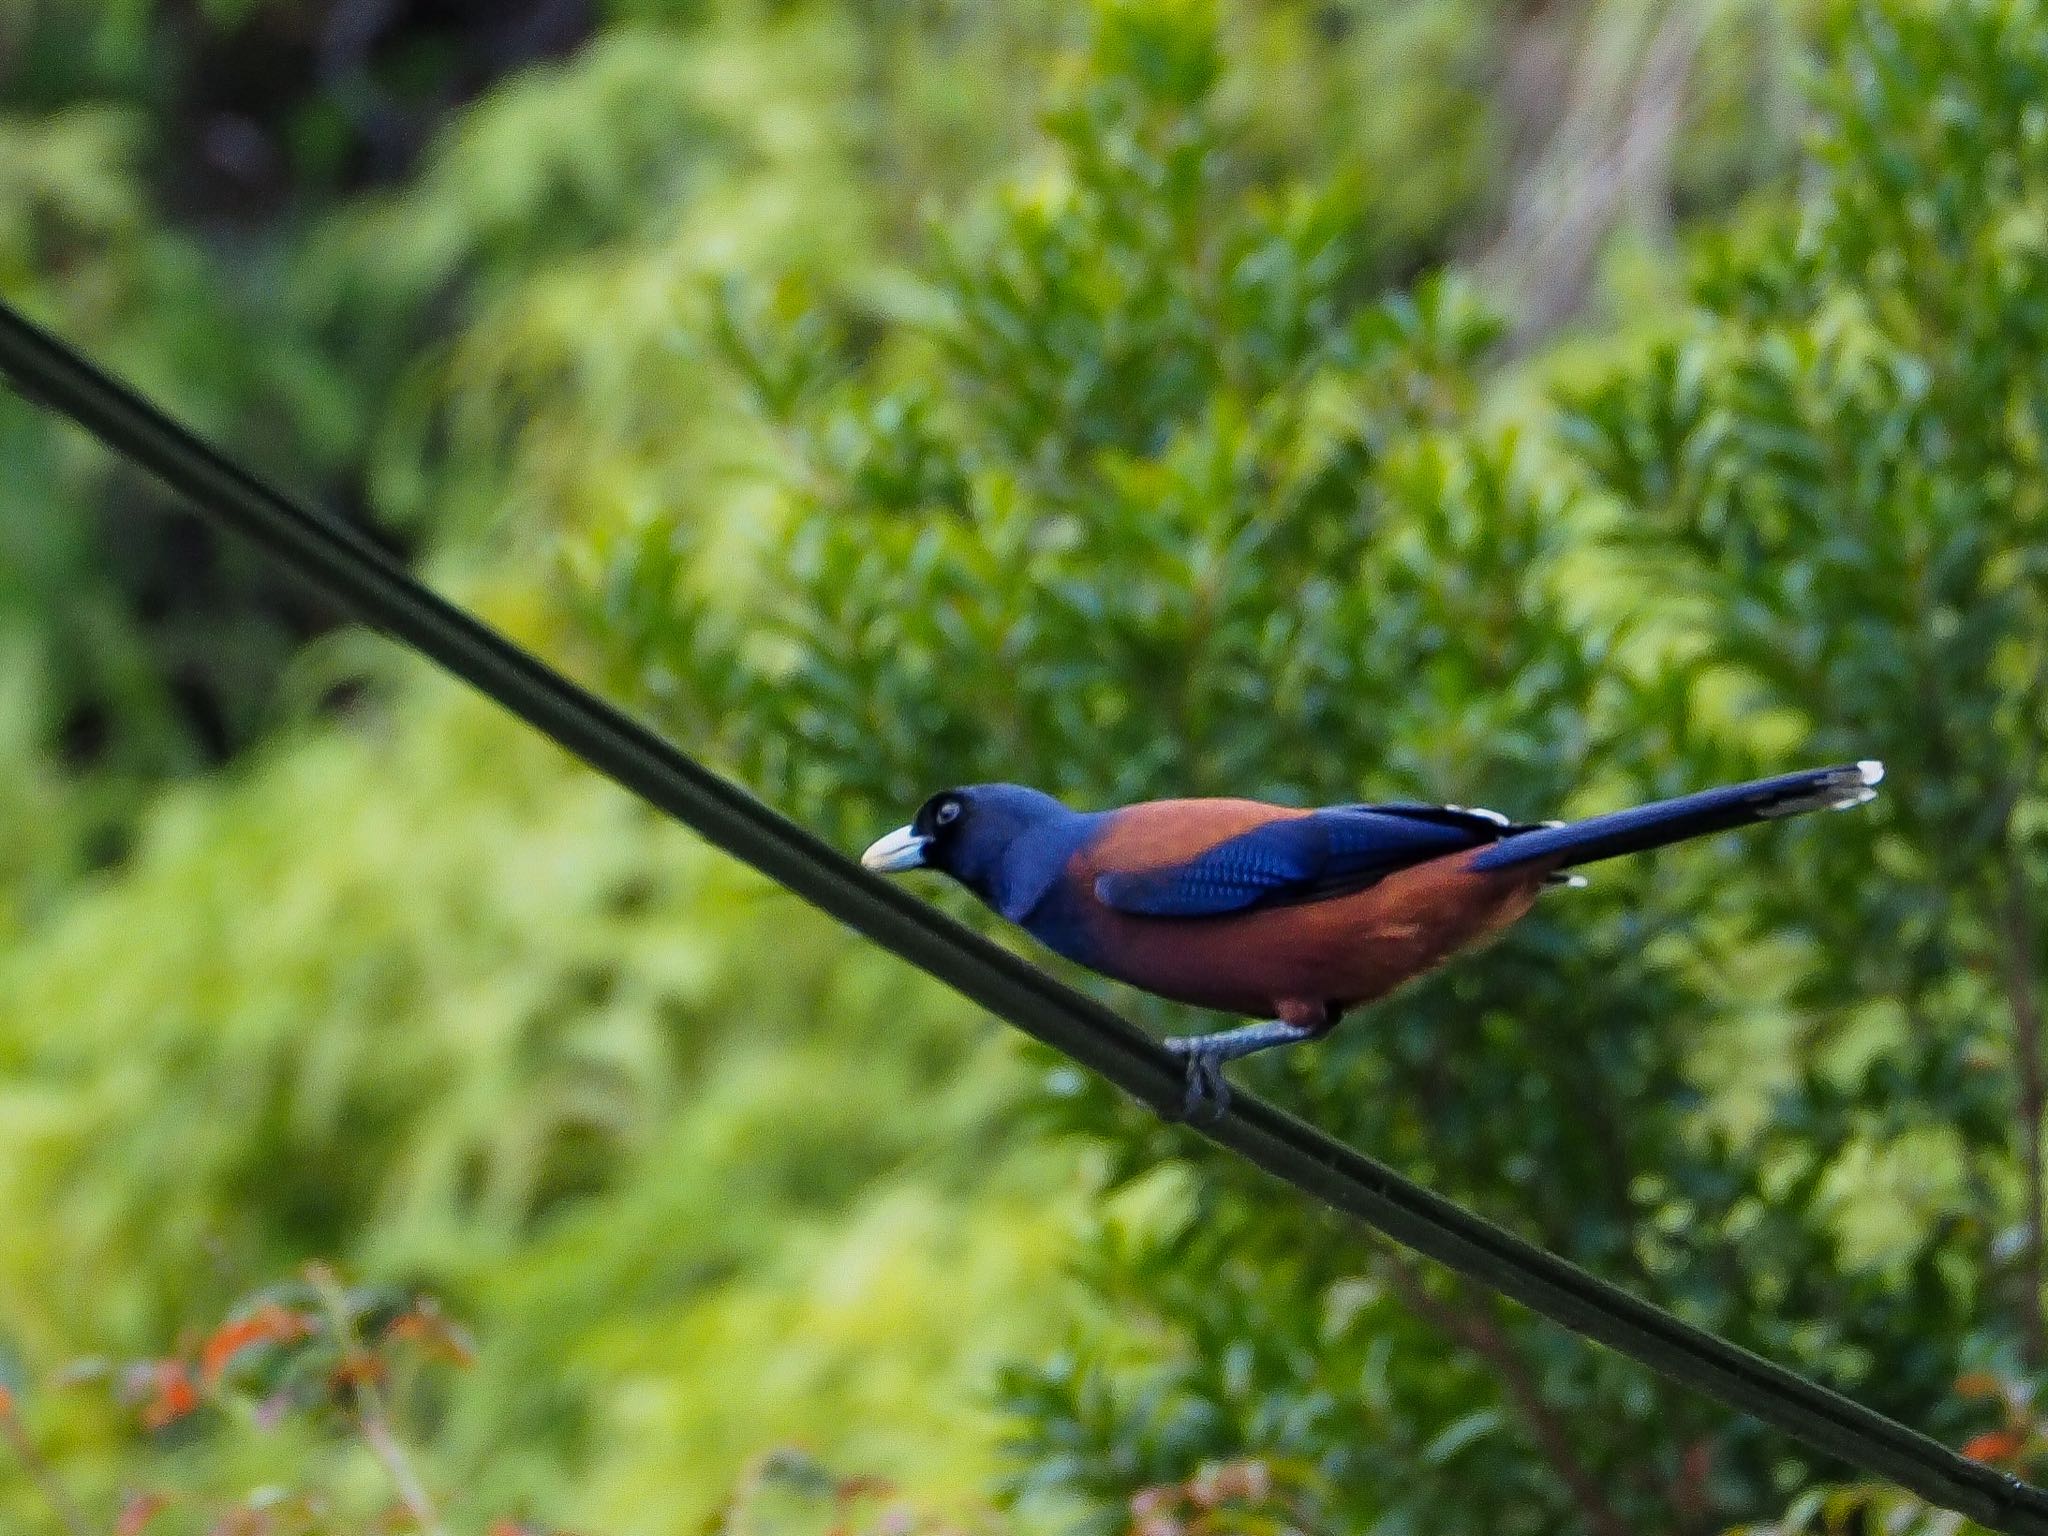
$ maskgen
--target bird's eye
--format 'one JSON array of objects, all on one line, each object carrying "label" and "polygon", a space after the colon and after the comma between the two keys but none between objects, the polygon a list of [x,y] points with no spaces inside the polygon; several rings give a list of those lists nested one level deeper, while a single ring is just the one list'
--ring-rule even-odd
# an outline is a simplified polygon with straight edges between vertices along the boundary
[{"label": "bird's eye", "polygon": [[934,820],[937,825],[946,826],[959,818],[963,806],[956,800],[949,800],[942,803],[936,810]]}]

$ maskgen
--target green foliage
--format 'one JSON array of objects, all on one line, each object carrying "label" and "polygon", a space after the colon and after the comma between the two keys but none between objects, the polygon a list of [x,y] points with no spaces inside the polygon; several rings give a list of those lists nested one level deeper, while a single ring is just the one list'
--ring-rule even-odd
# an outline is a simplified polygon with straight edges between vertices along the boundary
[{"label": "green foliage", "polygon": [[[1188,788],[1310,790],[1279,744],[1284,735],[1353,728],[1365,680],[1355,649],[1363,610],[1340,575],[1384,497],[1423,496],[1437,477],[1472,478],[1476,496],[1517,506],[1523,527],[1436,526],[1423,539],[1485,545],[1497,559],[1532,559],[1536,500],[1510,441],[1465,462],[1422,430],[1459,400],[1462,365],[1495,334],[1489,319],[1455,282],[1375,303],[1350,256],[1363,211],[1345,191],[1254,187],[1217,147],[1222,126],[1206,108],[1221,63],[1199,27],[1168,64],[1158,19],[1138,9],[1107,24],[1097,67],[1050,116],[1061,159],[1029,187],[1008,192],[936,255],[925,304],[938,318],[908,331],[864,369],[834,369],[828,319],[802,319],[786,341],[728,292],[714,334],[761,413],[763,450],[782,455],[788,505],[756,560],[801,582],[795,601],[769,591],[743,612],[661,586],[691,546],[626,540],[593,551],[594,579],[610,628],[701,731],[717,731],[750,778],[789,803],[829,811],[848,834],[935,780],[999,777],[1028,765],[1052,788],[1089,794],[1131,794],[1171,769]],[[1438,622],[1422,549],[1386,548],[1386,583],[1412,601],[1416,626]],[[1385,483],[1360,496],[1360,467],[1392,456]],[[1288,691],[1288,713],[1263,708],[1275,686]],[[1275,588],[1296,594],[1288,611],[1272,612]]]},{"label": "green foliage", "polygon": [[[1803,1491],[1778,1518],[1742,1530],[1732,1536],[1849,1536],[1855,1532],[1877,1528],[1904,1536],[1950,1536],[1959,1531],[1977,1529],[1952,1512],[1933,1508],[1899,1489],[1877,1484],[1860,1483],[1839,1487],[1821,1486]],[[2043,1422],[2034,1406],[2035,1387],[2031,1381],[2006,1378],[1980,1371],[1960,1377],[1954,1386],[1959,1395],[1983,1406],[1972,1416],[1991,1424],[1961,1445],[1962,1454],[2035,1482],[2048,1451]]]},{"label": "green foliage", "polygon": [[[720,864],[501,719],[407,690],[404,727],[279,745],[236,786],[170,799],[152,814],[131,871],[3,958],[0,1221],[39,1236],[0,1258],[0,1349],[49,1373],[74,1355],[148,1355],[310,1254],[334,1255],[352,1272],[431,1290],[478,1330],[480,1359],[427,1420],[426,1475],[489,1506],[588,1529],[643,1533],[704,1517],[753,1453],[793,1438],[956,1503],[973,1500],[993,1433],[973,1394],[994,1356],[1051,1332],[1072,1180],[1065,1163],[1004,1132],[1017,1073],[935,996],[904,993],[899,969]],[[55,1399],[35,1410],[83,1502],[104,1508],[133,1465],[130,1441],[103,1413]],[[149,1481],[230,1490],[274,1481],[299,1447],[253,1424],[204,1453],[166,1445]],[[32,1491],[0,1481],[8,1521],[39,1520]],[[950,1323],[934,1330],[927,1298],[941,1292]]]},{"label": "green foliage", "polygon": [[[115,1527],[126,1536],[246,1530],[268,1536],[338,1536],[376,1524],[436,1535],[445,1530],[434,1497],[423,1486],[407,1445],[406,1426],[445,1367],[468,1365],[474,1354],[462,1331],[429,1299],[378,1288],[345,1287],[331,1270],[315,1264],[300,1281],[268,1288],[245,1300],[187,1358],[177,1355],[116,1366],[99,1360],[75,1363],[62,1374],[65,1389],[107,1385],[137,1409],[140,1431],[192,1443],[254,1426],[274,1434],[286,1423],[326,1434],[338,1447],[364,1450],[384,1473],[384,1487],[300,1487],[272,1486],[226,1502],[194,1490],[147,1487],[128,1492]],[[54,1472],[41,1469],[44,1496],[70,1529],[84,1528],[83,1514]],[[17,1446],[34,1445],[11,1400],[0,1404]]]},{"label": "green foliage", "polygon": [[[109,562],[105,522],[85,513],[102,471],[73,440],[52,434],[36,414],[9,395],[0,401],[0,452],[6,456],[12,513],[0,520],[0,633],[43,689],[35,747],[68,733],[112,773],[157,775],[190,770],[205,752],[176,700],[176,682],[207,672],[221,679],[221,729],[241,738],[251,730],[249,678],[281,645],[275,614],[195,612],[199,593],[164,593],[165,539],[119,544]],[[117,361],[154,386],[186,372],[209,331],[228,322],[225,307],[205,293],[188,241],[150,226],[143,203],[135,116],[111,106],[47,119],[0,118],[0,270],[11,297],[81,335],[123,337]],[[260,356],[225,378],[208,369],[198,388],[181,390],[183,404],[209,426],[252,401],[266,380]],[[215,589],[248,579],[246,566],[231,563],[235,578],[193,583]],[[147,624],[133,613],[139,599],[155,606]]]},{"label": "green foliage", "polygon": [[[1019,76],[1059,67],[1086,17],[1061,5],[619,4],[579,19],[524,3],[440,15],[374,6],[16,0],[0,23],[0,275],[15,298],[105,355],[272,474],[354,516],[375,512],[422,539],[469,536],[491,506],[526,527],[580,519],[579,504],[706,472],[719,424],[677,431],[703,394],[673,355],[677,287],[711,265],[811,271],[868,326],[900,300],[884,270],[932,196],[955,196],[1028,142],[1036,95]],[[0,436],[20,499],[64,515],[9,521],[0,625],[35,647],[47,694],[42,742],[113,775],[115,827],[146,786],[242,748],[266,726],[282,659],[326,619],[251,563],[171,521],[155,497],[46,433],[11,401],[0,401]],[[1486,87],[1521,36],[1516,20],[1474,0],[1355,0],[1319,9],[1247,8],[1226,17],[1232,45],[1255,66],[1234,78],[1252,169],[1399,164],[1347,235],[1347,257],[1372,270],[1413,269],[1495,217],[1517,104]],[[1157,28],[1130,43],[1162,89],[1189,87]],[[1701,114],[1701,145],[1727,138],[1720,106]],[[533,51],[589,44],[529,70]],[[509,428],[538,415],[574,430]]]},{"label": "green foliage", "polygon": [[[2047,654],[2040,469],[2048,247],[2035,212],[2048,171],[2036,86],[2048,64],[2048,31],[2038,7],[1845,10],[1839,29],[1847,60],[1824,91],[1823,184],[1798,215],[1709,252],[1700,287],[1702,311],[1687,337],[1628,361],[1577,400],[1567,427],[1576,448],[1631,528],[1642,574],[1685,605],[1680,673],[1691,691],[1831,750],[1882,748],[1899,786],[1886,822],[1850,828],[1730,916],[1758,933],[1783,932],[1800,910],[1817,954],[1798,995],[1823,1018],[1851,998],[1883,999],[1882,1033],[1842,1012],[1809,1043],[1817,1066],[1780,1106],[1771,1136],[1788,1155],[1850,1144],[1866,1129],[1919,1149],[1931,1186],[1923,1197],[1961,1230],[1922,1239],[1961,1246],[2030,1320],[2040,1282],[2039,1190],[2021,1173],[2041,1130],[2027,1062],[2038,1057],[2042,937]],[[2029,1321],[2028,1359],[2044,1363],[2038,1322]]]},{"label": "green foliage", "polygon": [[[370,1531],[437,1536],[460,1530],[492,1536],[544,1536],[534,1520],[489,1516],[489,1489],[473,1481],[440,1492],[423,1474],[414,1438],[445,1414],[451,1375],[477,1363],[473,1339],[432,1297],[380,1287],[346,1286],[330,1267],[313,1263],[294,1281],[268,1286],[237,1302],[228,1316],[177,1354],[134,1362],[75,1360],[58,1373],[40,1407],[59,1395],[108,1394],[132,1417],[130,1465],[147,1468],[144,1481],[126,1490],[112,1528],[122,1536],[341,1536]],[[888,1531],[903,1536],[939,1536],[969,1528],[921,1511],[883,1478],[837,1474],[810,1452],[789,1445],[752,1458],[705,1528],[731,1536],[761,1531]],[[84,1505],[36,1446],[41,1413],[25,1419],[22,1389],[0,1384],[0,1441],[19,1461],[62,1530],[79,1534],[92,1528]],[[273,1460],[289,1444],[294,1477],[245,1491],[213,1489],[193,1475],[202,1448],[231,1463],[236,1442],[261,1444]]]},{"label": "green foliage", "polygon": [[[1092,57],[1047,114],[1051,162],[934,237],[915,313],[876,339],[835,343],[830,310],[787,331],[728,295],[712,334],[753,407],[775,498],[738,606],[684,582],[697,529],[656,517],[596,533],[586,564],[597,612],[654,702],[784,801],[849,839],[948,781],[1022,779],[1088,803],[1223,789],[1304,801],[1430,795],[1540,816],[1828,757],[1885,756],[1900,791],[1880,812],[1600,871],[1593,892],[1554,899],[1495,951],[1390,1001],[1314,1052],[1247,1070],[1319,1122],[1611,1278],[1941,1433],[1960,1423],[1949,1385],[1972,1362],[2017,1362],[2040,1310],[2023,1243],[2000,1237],[2026,1205],[2007,1089],[2000,962],[2036,967],[2037,922],[2003,950],[1989,815],[2026,819],[2038,767],[2034,568],[2021,480],[2033,426],[2024,141],[2034,15],[1855,12],[1844,36],[1832,181],[1799,230],[1728,249],[1706,278],[1699,337],[1677,352],[1616,348],[1615,382],[1576,407],[1561,440],[1481,414],[1489,322],[1453,280],[1382,298],[1350,257],[1370,198],[1346,178],[1251,182],[1224,55],[1197,11],[1105,8]],[[1536,1531],[1569,1521],[1702,1526],[1770,1510],[1817,1468],[1785,1446],[1271,1200],[1243,1173],[1201,1159],[1201,1179],[1105,1247],[1088,1277],[1115,1325],[1079,1331],[1068,1356],[1009,1377],[1021,1499],[1079,1500],[1109,1530],[1137,1491],[1247,1456],[1304,1468],[1308,1520],[1347,1528]],[[1926,150],[2015,169],[1898,172],[1955,226],[1938,302],[1986,309],[1958,326],[1909,305],[1931,268],[1902,262],[1890,294],[1830,228],[1883,237],[1860,156],[1908,154],[1881,114],[1922,121],[1930,101],[1983,136]],[[1105,1143],[1124,1178],[1184,1149],[1090,1092],[1060,1118]],[[1913,315],[1983,387],[1942,391],[1940,362],[1879,345],[1887,309]],[[1974,83],[2003,26],[2027,33],[1997,84]],[[1858,89],[1890,72],[1893,40],[1920,65],[1892,98]],[[1678,567],[1697,574],[1696,601],[1670,600]]]},{"label": "green foliage", "polygon": [[[677,735],[849,846],[945,780],[1025,778],[1086,802],[1215,790],[1311,801],[1426,795],[1557,815],[1815,757],[1885,755],[1895,774],[1880,811],[1603,870],[1496,949],[1249,1077],[1341,1134],[1612,1278],[1956,1439],[2011,1430],[1954,1383],[1965,1366],[2028,1389],[2027,1136],[2010,1106],[2010,1011],[2038,991],[2040,788],[2040,8],[2032,3],[1839,7],[1812,196],[1705,236],[1692,316],[1575,348],[1560,408],[1531,400],[1552,364],[1502,376],[1489,296],[1441,261],[1482,245],[1510,191],[1539,8],[1418,0],[1284,7],[1119,0],[1096,7],[615,2],[580,47],[500,81],[490,37],[402,26],[338,75],[306,68],[304,7],[40,3],[21,10],[0,137],[0,283],[262,465],[348,509],[369,500],[514,629],[617,680]],[[1794,1497],[1830,1469],[1303,1211],[1061,1073],[1039,1080],[941,995],[699,852],[498,721],[331,652],[276,680],[317,615],[278,613],[251,567],[151,561],[161,508],[18,402],[0,399],[12,516],[0,526],[0,1106],[0,1363],[161,1354],[308,1257],[440,1296],[478,1329],[478,1365],[419,1405],[423,1475],[472,1507],[608,1533],[902,1526],[908,1510],[975,1511],[999,1474],[1020,1525],[1145,1531],[1713,1529],[1735,1519],[1921,1518],[1860,1489]],[[143,1481],[234,1501],[279,1481],[383,1488],[362,1448],[305,1426],[143,1439],[126,1413],[51,1391],[25,1417],[96,1517]],[[1719,9],[1673,171],[1682,207],[1725,207],[1768,156],[1786,16],[1745,4]],[[217,741],[195,741],[180,668],[226,710]],[[48,1512],[0,1470],[0,1521],[41,1533]],[[212,161],[195,146],[253,135],[273,159]],[[247,754],[218,778],[158,787],[223,750]],[[1630,32],[1632,6],[1556,13]],[[829,1465],[900,1479],[903,1507]]]}]

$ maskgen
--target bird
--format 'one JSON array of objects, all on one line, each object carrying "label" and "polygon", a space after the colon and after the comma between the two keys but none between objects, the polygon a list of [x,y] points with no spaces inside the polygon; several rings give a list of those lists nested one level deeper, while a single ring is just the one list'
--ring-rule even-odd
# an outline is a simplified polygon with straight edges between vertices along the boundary
[{"label": "bird", "polygon": [[909,823],[873,841],[860,862],[882,875],[929,869],[949,876],[999,914],[1069,961],[1172,1001],[1257,1021],[1164,1041],[1185,1067],[1184,1116],[1220,1115],[1230,1103],[1222,1065],[1258,1052],[1322,1038],[1350,1011],[1386,995],[1526,916],[1546,886],[1584,884],[1580,866],[1760,822],[1867,803],[1884,775],[1882,763],[1866,760],[1715,788],[1574,821],[1517,822],[1495,810],[1409,801],[1298,808],[1239,798],[1160,799],[1096,811],[1075,810],[1045,792],[1017,784],[987,783],[942,790],[925,800]]}]

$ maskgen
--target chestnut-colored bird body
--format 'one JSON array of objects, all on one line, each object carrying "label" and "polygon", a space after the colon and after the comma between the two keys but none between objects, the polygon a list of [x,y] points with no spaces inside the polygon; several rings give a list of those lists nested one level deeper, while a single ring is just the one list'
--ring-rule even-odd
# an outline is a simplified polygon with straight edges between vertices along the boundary
[{"label": "chestnut-colored bird body", "polygon": [[1105,973],[1169,999],[1236,1014],[1273,1017],[1312,1030],[1328,1026],[1346,1008],[1374,1000],[1440,964],[1451,955],[1506,928],[1530,910],[1551,871],[1543,864],[1480,872],[1468,867],[1476,849],[1467,848],[1398,870],[1360,889],[1317,899],[1206,917],[1162,917],[1121,911],[1095,894],[1099,876],[1176,868],[1255,828],[1312,813],[1253,801],[1216,799],[1151,801],[1114,814],[1104,832],[1073,855],[1062,884],[1063,895],[1077,905],[1094,965]]}]

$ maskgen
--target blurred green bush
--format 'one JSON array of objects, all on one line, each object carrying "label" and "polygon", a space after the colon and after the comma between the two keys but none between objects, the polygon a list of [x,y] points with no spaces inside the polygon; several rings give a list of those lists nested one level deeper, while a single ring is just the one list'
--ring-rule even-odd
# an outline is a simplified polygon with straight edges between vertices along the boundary
[{"label": "blurred green bush", "polygon": [[[1015,1127],[1016,1065],[989,1034],[791,901],[728,869],[504,720],[436,689],[401,689],[403,724],[267,748],[242,783],[169,795],[150,813],[131,869],[8,954],[0,1032],[1,1212],[16,1241],[0,1260],[6,1353],[49,1374],[75,1354],[151,1354],[309,1254],[433,1293],[489,1342],[435,1424],[436,1468],[494,1505],[608,1531],[654,1531],[705,1513],[750,1454],[805,1438],[965,1498],[987,1467],[989,1436],[975,1386],[1006,1351],[1054,1336],[1057,1261],[1088,1181]],[[102,1500],[134,1475],[130,1445],[103,1411],[54,1392],[25,1396],[79,1489]],[[205,1460],[167,1444],[160,1470],[183,1478],[263,1481],[284,1447],[253,1427]],[[30,1490],[0,1483],[11,1522],[36,1519]]]},{"label": "blurred green bush", "polygon": [[[1899,772],[1884,811],[1602,873],[1590,894],[1556,901],[1492,954],[1393,1000],[1315,1053],[1248,1069],[1336,1130],[1613,1279],[1943,1434],[1967,1422],[1951,1384],[1964,1367],[2038,1368],[2041,1300],[2036,879],[2027,843],[2040,782],[2040,664],[2048,652],[2024,477],[2036,451],[2033,63],[2048,17],[2007,7],[1846,11],[1837,25],[1818,189],[1708,249],[1688,334],[1573,356],[1560,408],[1487,412],[1490,320],[1459,284],[1433,277],[1386,299],[1354,267],[1369,206],[1344,180],[1253,177],[1239,158],[1222,38],[1184,8],[1106,7],[1091,64],[1051,111],[1052,164],[934,243],[920,315],[856,349],[835,339],[829,308],[789,328],[728,301],[712,331],[756,417],[774,494],[743,615],[686,580],[693,528],[656,515],[598,525],[588,585],[655,705],[842,837],[945,783],[998,777],[1043,784],[1089,803],[1222,789],[1321,802],[1433,794],[1539,816],[1827,757],[1884,756]],[[1717,1522],[1767,1509],[1826,1469],[1500,1308],[1263,1199],[1256,1180],[1203,1159],[1195,1192],[1090,1272],[1117,1322],[1006,1386],[1021,1443],[1014,1493],[1077,1496],[1113,1529],[1136,1487],[1180,1484],[1207,1462],[1279,1456],[1308,1470],[1313,1526],[1495,1531]],[[1092,1095],[1071,1116],[1134,1176],[1180,1146]]]},{"label": "blurred green bush", "polygon": [[[2035,2],[1713,8],[1660,202],[1694,221],[1682,283],[1655,227],[1623,231],[1575,335],[1531,354],[1481,255],[1550,121],[1529,96],[1625,81],[1670,12],[1654,5],[1264,4],[571,6],[513,47],[521,6],[346,32],[354,7],[38,3],[0,13],[0,271],[10,292],[338,515],[367,516],[453,590],[848,844],[946,781],[1020,777],[1087,801],[1218,790],[1309,800],[1428,795],[1547,816],[1826,756],[1886,756],[1895,776],[1877,809],[1602,871],[1495,950],[1248,1078],[1353,1140],[1596,1270],[1957,1441],[2004,1422],[1964,1370],[2024,1389],[2042,1367],[2037,1004],[2041,966],[2040,63],[2048,17]],[[17,786],[0,815],[0,1349],[38,1381],[80,1353],[155,1354],[310,1257],[437,1294],[479,1334],[479,1364],[426,1413],[428,1475],[537,1522],[635,1534],[747,1511],[744,1470],[792,1441],[970,1520],[993,1489],[1027,1528],[1699,1531],[1849,1508],[1851,1492],[1792,1502],[1836,1470],[1307,1213],[964,1019],[958,1005],[710,858],[498,720],[364,651],[235,553],[186,540],[158,502],[16,401],[0,400],[0,754]],[[362,1447],[245,1424],[202,1443],[137,1437],[108,1403],[51,1388],[24,1395],[24,1421],[95,1511],[140,1479],[233,1493],[300,1474],[360,1492]],[[1796,28],[1823,59],[1802,183],[1751,191],[1785,160]],[[32,1482],[6,1469],[0,1518],[50,1528]]]}]

